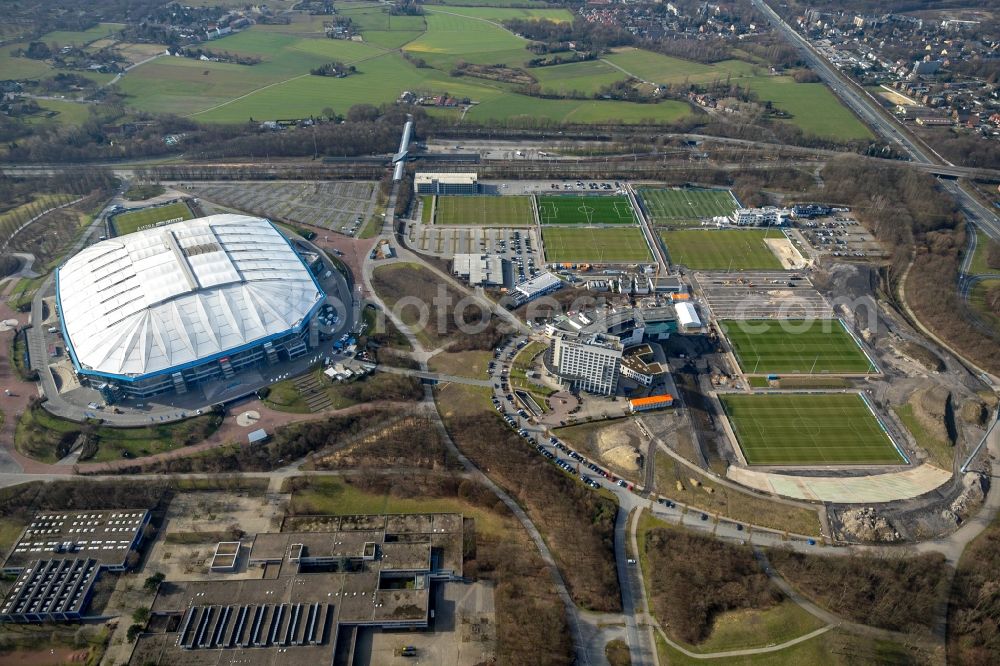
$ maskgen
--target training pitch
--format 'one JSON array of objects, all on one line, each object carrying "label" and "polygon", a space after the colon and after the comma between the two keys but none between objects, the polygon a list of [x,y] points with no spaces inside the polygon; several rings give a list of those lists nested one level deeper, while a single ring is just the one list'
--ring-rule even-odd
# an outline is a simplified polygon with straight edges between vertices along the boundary
[{"label": "training pitch", "polygon": [[617,229],[603,228],[563,228],[545,227],[542,232],[545,260],[549,262],[586,263],[630,263],[650,261],[651,257],[646,241],[640,229],[636,228],[621,228]]},{"label": "training pitch", "polygon": [[501,227],[530,226],[535,222],[530,196],[437,196],[435,207],[435,223],[443,225],[471,225]]},{"label": "training pitch", "polygon": [[613,225],[635,224],[636,220],[629,199],[623,196],[586,196],[565,195],[561,196],[537,196],[540,222],[545,225]]},{"label": "training pitch", "polygon": [[642,188],[639,193],[654,222],[667,224],[678,221],[692,222],[698,220],[721,216],[727,216],[738,207],[730,191],[726,190],[686,189],[664,189]]},{"label": "training pitch", "polygon": [[680,230],[664,231],[660,234],[665,244],[672,263],[700,270],[783,270],[782,264],[764,242],[765,238],[783,238],[782,231],[755,229],[707,229],[703,230]]},{"label": "training pitch", "polygon": [[116,215],[113,222],[118,236],[135,232],[162,223],[192,219],[193,215],[185,202],[176,202],[163,206],[151,207]]},{"label": "training pitch", "polygon": [[727,320],[720,323],[744,372],[751,374],[820,374],[825,373],[858,374],[872,373],[878,371],[839,321],[835,319],[812,320]]},{"label": "training pitch", "polygon": [[720,399],[748,464],[755,465],[898,464],[905,462],[860,394],[850,393],[796,395],[788,394],[734,394],[720,395]]}]

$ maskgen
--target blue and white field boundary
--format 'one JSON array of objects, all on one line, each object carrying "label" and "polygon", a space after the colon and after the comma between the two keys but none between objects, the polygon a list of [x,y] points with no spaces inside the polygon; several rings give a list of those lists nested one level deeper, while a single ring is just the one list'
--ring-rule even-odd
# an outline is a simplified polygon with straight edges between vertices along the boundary
[{"label": "blue and white field boundary", "polygon": [[864,392],[857,392],[872,414],[879,426],[887,437],[899,455],[902,457],[906,464],[912,464],[909,458],[889,432],[881,418]]},{"label": "blue and white field boundary", "polygon": [[871,356],[865,347],[851,329],[847,325],[839,315],[836,320],[841,324],[845,331],[855,342],[859,349],[865,356],[871,365],[875,370],[877,374],[882,374],[880,367]]}]

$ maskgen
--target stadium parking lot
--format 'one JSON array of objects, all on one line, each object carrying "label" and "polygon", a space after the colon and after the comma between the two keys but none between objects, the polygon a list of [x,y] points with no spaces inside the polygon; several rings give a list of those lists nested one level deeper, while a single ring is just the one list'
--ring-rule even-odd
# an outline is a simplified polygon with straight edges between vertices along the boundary
[{"label": "stadium parking lot", "polygon": [[838,216],[798,222],[797,226],[805,240],[817,251],[827,253],[839,257],[874,257],[879,258],[885,256],[884,250],[871,233],[850,216],[838,215]]},{"label": "stadium parking lot", "polygon": [[834,319],[834,313],[826,298],[815,289],[809,279],[799,272],[773,272],[769,271],[735,273],[694,273],[693,279],[716,319]]},{"label": "stadium parking lot", "polygon": [[473,227],[429,226],[411,221],[406,230],[409,245],[419,252],[448,259],[457,254],[477,253],[496,254],[513,263],[515,281],[529,278],[539,272],[542,266],[537,232],[534,228],[518,229],[506,229]]}]

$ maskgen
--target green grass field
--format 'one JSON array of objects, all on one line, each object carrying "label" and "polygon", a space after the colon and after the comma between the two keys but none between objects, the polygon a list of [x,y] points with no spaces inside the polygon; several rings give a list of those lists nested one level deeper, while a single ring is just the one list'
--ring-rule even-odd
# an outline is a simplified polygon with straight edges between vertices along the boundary
[{"label": "green grass field", "polygon": [[758,320],[728,321],[719,322],[732,345],[743,372],[755,374],[788,374],[865,373],[877,371],[860,348],[838,320]]},{"label": "green grass field", "polygon": [[991,241],[990,237],[980,229],[976,229],[976,248],[969,266],[969,275],[977,275],[991,273],[998,273],[1000,270],[991,268],[988,263],[989,246]]},{"label": "green grass field", "polygon": [[728,78],[733,79],[765,73],[767,69],[741,60],[727,60],[709,65],[664,55],[632,47],[616,49],[606,59],[638,78],[658,84],[701,83],[723,82]]},{"label": "green grass field", "polygon": [[725,394],[720,398],[747,461],[752,465],[892,464],[900,464],[904,461],[859,393],[798,395],[786,394]]},{"label": "green grass field", "polygon": [[437,196],[435,210],[435,223],[443,225],[473,225],[503,227],[520,226],[529,226],[535,223],[530,197],[526,196]]},{"label": "green grass field", "polygon": [[872,133],[851,111],[841,104],[836,96],[823,83],[796,83],[793,78],[786,76],[762,76],[748,79],[745,82],[761,99],[772,102],[774,107],[790,114],[791,118],[786,121],[794,124],[808,134],[840,140],[864,140],[873,137]]},{"label": "green grass field", "polygon": [[[128,104],[140,110],[173,113],[206,122],[230,123],[314,115],[328,107],[343,114],[353,105],[391,103],[405,90],[444,93],[478,102],[466,113],[470,122],[520,119],[583,123],[676,122],[692,113],[689,104],[672,99],[653,104],[587,99],[545,99],[516,94],[506,84],[470,77],[452,77],[450,73],[460,60],[472,63],[520,66],[533,55],[524,48],[526,42],[495,22],[514,16],[534,16],[557,20],[572,18],[567,10],[481,7],[428,7],[424,16],[389,16],[378,6],[338,6],[338,10],[362,25],[362,42],[326,39],[317,31],[323,23],[307,20],[286,25],[260,25],[212,42],[212,49],[262,58],[260,63],[250,66],[176,58],[159,58],[129,71],[119,82]],[[593,89],[625,76],[600,62],[559,67],[541,75],[554,90]],[[310,76],[308,70],[333,60],[356,66],[357,73],[344,79]],[[0,47],[0,66],[6,70],[6,60],[25,71],[17,76],[31,77],[46,73],[48,66],[21,58],[3,58],[5,47]],[[425,60],[429,67],[416,68],[396,50],[400,48]],[[455,110],[429,109],[432,114],[460,120]]]},{"label": "green grass field", "polygon": [[700,270],[782,270],[782,264],[764,242],[765,238],[783,238],[782,231],[755,229],[706,229],[702,230],[673,230],[660,232],[672,263]]},{"label": "green grass field", "polygon": [[563,225],[569,224],[580,225],[635,224],[636,220],[629,199],[623,196],[607,196],[543,195],[537,197],[540,222],[546,225],[558,224]]},{"label": "green grass field", "polygon": [[528,73],[536,78],[544,91],[565,94],[576,92],[589,95],[597,92],[604,86],[627,79],[624,73],[608,64],[599,60],[588,61],[527,69]]},{"label": "green grass field", "polygon": [[729,215],[738,206],[729,190],[641,188],[639,193],[654,222],[658,223],[676,220],[697,220],[719,216]]},{"label": "green grass field", "polygon": [[115,216],[113,222],[118,236],[138,231],[164,221],[181,219],[185,220],[193,218],[193,214],[184,202],[176,202],[168,205],[141,209]]},{"label": "green grass field", "polygon": [[989,325],[1000,331],[1000,315],[995,308],[989,305],[987,297],[990,290],[1000,288],[1000,279],[984,279],[974,285],[970,291],[968,299],[969,304],[983,319]]},{"label": "green grass field", "polygon": [[651,255],[641,230],[637,228],[563,228],[548,226],[542,232],[545,258],[546,262],[593,263],[630,263],[650,261]]}]

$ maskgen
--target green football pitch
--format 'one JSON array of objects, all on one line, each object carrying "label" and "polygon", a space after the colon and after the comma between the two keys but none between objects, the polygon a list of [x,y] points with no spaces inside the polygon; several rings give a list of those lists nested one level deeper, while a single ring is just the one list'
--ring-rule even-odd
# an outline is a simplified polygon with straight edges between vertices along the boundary
[{"label": "green football pitch", "polygon": [[547,227],[542,230],[545,261],[556,263],[562,262],[575,263],[629,263],[651,261],[651,255],[641,230],[637,228],[569,228]]},{"label": "green football pitch", "polygon": [[665,244],[672,263],[700,270],[783,270],[783,265],[763,240],[767,238],[783,238],[782,232],[776,230],[744,229],[661,230],[660,235]]},{"label": "green football pitch", "polygon": [[124,235],[166,222],[192,219],[193,215],[185,203],[180,201],[171,204],[141,209],[134,211],[120,214],[115,216],[113,222],[117,235]]},{"label": "green football pitch", "polygon": [[561,196],[538,196],[537,200],[540,220],[544,225],[603,225],[607,224],[624,225],[636,224],[636,220],[629,199],[623,196],[585,196],[563,195]]},{"label": "green football pitch", "polygon": [[534,215],[530,198],[526,196],[437,196],[435,207],[435,223],[443,225],[472,225],[501,227],[528,226],[534,224]]},{"label": "green football pitch", "polygon": [[693,221],[720,216],[727,216],[738,207],[729,190],[685,189],[666,189],[642,188],[639,193],[654,223],[669,224],[676,221]]},{"label": "green football pitch", "polygon": [[752,374],[784,373],[789,374],[814,374],[829,373],[860,374],[878,371],[837,319],[814,320],[727,320],[719,323],[732,345],[736,356],[744,372]]},{"label": "green football pitch", "polygon": [[748,464],[756,465],[894,464],[901,464],[905,462],[860,394],[850,393],[830,394],[730,394],[719,396]]}]

